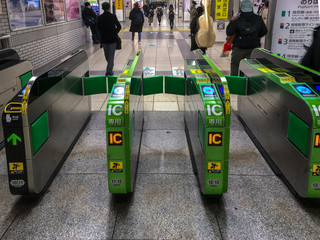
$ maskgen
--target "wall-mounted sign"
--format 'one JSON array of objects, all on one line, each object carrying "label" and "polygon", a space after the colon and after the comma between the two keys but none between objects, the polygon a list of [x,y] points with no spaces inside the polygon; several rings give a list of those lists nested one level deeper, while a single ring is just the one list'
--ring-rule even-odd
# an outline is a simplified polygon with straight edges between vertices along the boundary
[{"label": "wall-mounted sign", "polygon": [[215,19],[228,19],[229,4],[229,0],[216,0],[215,11]]},{"label": "wall-mounted sign", "polygon": [[297,62],[305,55],[304,45],[308,46],[311,45],[313,37],[313,29],[319,25],[319,7],[318,0],[282,0],[277,2],[272,35],[272,42],[271,51],[276,54],[292,61]]}]

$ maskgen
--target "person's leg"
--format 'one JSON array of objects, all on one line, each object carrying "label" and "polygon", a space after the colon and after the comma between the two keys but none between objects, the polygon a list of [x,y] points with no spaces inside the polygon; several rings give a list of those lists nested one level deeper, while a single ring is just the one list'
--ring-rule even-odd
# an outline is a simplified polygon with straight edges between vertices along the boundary
[{"label": "person's leg", "polygon": [[[105,58],[107,62],[107,66],[108,66],[108,61],[109,54],[109,50],[108,45],[110,44],[103,43],[101,44],[104,50],[104,52]],[[106,71],[105,75],[109,74],[108,71],[108,67],[107,68],[106,66]]]},{"label": "person's leg", "polygon": [[92,39],[93,43],[97,43],[98,42],[97,38],[97,34],[96,27],[94,26],[90,26],[91,31],[92,35]]},{"label": "person's leg", "polygon": [[107,44],[108,46],[108,55],[106,57],[108,63],[107,66],[107,72],[111,74],[112,75],[113,75],[114,59],[115,52],[116,48],[116,43],[110,43],[112,44]]},{"label": "person's leg", "polygon": [[141,42],[141,32],[138,32],[138,42]]},{"label": "person's leg", "polygon": [[135,32],[132,32],[132,42],[134,39]]},{"label": "person's leg", "polygon": [[234,48],[232,49],[231,58],[231,62],[230,66],[231,68],[230,75],[233,76],[238,76],[239,66],[239,62],[240,64],[241,59],[243,59],[247,49]]}]

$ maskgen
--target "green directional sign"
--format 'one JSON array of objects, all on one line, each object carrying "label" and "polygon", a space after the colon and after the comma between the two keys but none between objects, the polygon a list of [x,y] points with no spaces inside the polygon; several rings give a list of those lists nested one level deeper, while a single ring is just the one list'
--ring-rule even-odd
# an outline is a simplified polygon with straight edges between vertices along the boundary
[{"label": "green directional sign", "polygon": [[15,147],[17,145],[17,141],[20,141],[21,143],[21,138],[14,133],[7,139],[8,144],[12,139],[12,143]]}]

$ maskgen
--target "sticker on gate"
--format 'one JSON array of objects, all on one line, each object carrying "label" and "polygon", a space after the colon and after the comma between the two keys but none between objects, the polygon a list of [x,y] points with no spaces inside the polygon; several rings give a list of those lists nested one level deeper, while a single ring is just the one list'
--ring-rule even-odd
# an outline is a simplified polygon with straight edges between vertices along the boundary
[{"label": "sticker on gate", "polygon": [[312,172],[312,176],[320,176],[320,165],[313,165]]},{"label": "sticker on gate", "polygon": [[219,162],[208,162],[208,173],[221,173],[221,163]]},{"label": "sticker on gate", "polygon": [[119,173],[123,172],[123,163],[121,162],[110,162],[110,172],[113,173]]},{"label": "sticker on gate", "polygon": [[10,162],[9,165],[9,173],[12,174],[23,174],[24,172],[24,167],[22,162]]}]

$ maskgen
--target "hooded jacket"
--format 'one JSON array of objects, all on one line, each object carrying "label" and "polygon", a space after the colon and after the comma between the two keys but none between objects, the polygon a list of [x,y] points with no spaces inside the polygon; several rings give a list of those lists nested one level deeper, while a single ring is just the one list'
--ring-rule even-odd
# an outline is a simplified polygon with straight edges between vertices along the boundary
[{"label": "hooded jacket", "polygon": [[[130,21],[131,19],[130,32],[142,32],[142,28],[144,21],[144,17],[139,7],[134,7],[131,11],[129,17]],[[141,19],[141,21],[140,23],[136,23],[138,22],[137,19]]]},{"label": "hooded jacket", "polygon": [[236,33],[233,44],[233,47],[247,49],[255,48],[261,46],[260,40],[263,36],[267,34],[268,31],[261,17],[257,15],[252,12],[245,12],[240,14],[238,18],[230,22],[226,30],[227,36],[231,36]]}]

